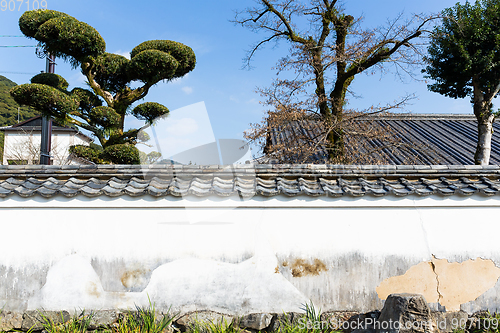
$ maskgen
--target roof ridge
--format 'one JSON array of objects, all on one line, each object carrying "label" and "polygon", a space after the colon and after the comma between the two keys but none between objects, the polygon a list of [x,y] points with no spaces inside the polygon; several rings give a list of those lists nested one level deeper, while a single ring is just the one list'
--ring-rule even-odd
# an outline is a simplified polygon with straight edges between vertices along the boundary
[{"label": "roof ridge", "polygon": [[184,175],[190,177],[250,176],[263,175],[286,177],[316,176],[341,177],[359,175],[364,176],[388,175],[395,177],[404,177],[410,175],[423,175],[436,176],[445,174],[480,175],[500,175],[500,165],[489,165],[485,166],[477,165],[337,165],[315,164],[243,164],[239,165],[117,165],[72,165],[68,166],[18,165],[0,166],[0,178],[5,179],[11,177],[34,177],[47,178],[52,177],[56,179],[76,177],[93,177],[97,178],[126,177],[138,177],[151,178],[155,176],[172,177],[178,175]]},{"label": "roof ridge", "polygon": [[[385,113],[383,114],[375,115],[376,120],[439,120],[476,120],[475,115],[471,114],[464,114],[442,113]],[[359,118],[364,120],[369,118],[370,120],[374,118],[372,118],[369,116],[365,118]]]}]

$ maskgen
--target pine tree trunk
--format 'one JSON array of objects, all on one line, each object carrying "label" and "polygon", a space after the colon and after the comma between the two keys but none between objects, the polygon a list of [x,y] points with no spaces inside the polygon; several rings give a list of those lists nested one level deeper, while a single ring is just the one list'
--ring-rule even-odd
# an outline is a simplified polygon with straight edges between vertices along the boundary
[{"label": "pine tree trunk", "polygon": [[474,112],[476,116],[478,124],[478,138],[476,152],[474,157],[474,161],[476,165],[489,165],[490,156],[491,152],[491,143],[493,131],[493,122],[495,117],[490,111],[488,106],[480,105],[485,103],[475,103],[474,108]]}]

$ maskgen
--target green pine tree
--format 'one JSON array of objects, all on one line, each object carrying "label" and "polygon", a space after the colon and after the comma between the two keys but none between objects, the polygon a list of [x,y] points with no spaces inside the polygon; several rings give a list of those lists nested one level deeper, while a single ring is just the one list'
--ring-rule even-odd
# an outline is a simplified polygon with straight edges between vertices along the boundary
[{"label": "green pine tree", "polygon": [[106,46],[104,40],[94,28],[64,13],[51,10],[26,11],[19,20],[20,29],[27,37],[35,39],[41,43],[46,52],[70,62],[75,68],[79,68],[87,80],[91,90],[78,88],[68,91],[68,83],[60,75],[45,73],[33,77],[31,83],[18,86],[11,90],[11,94],[18,103],[29,105],[54,119],[61,124],[77,126],[90,132],[98,139],[100,146],[76,146],[69,150],[75,154],[98,163],[134,164],[140,163],[139,152],[135,146],[140,128],[124,130],[125,115],[131,115],[150,124],[157,118],[166,114],[170,111],[161,104],[150,102],[143,103],[130,110],[131,105],[145,97],[151,87],[163,80],[170,80],[181,77],[194,69],[196,62],[195,54],[191,48],[178,42],[166,40],[154,40],[141,43],[132,50],[130,60],[120,55],[105,52]]}]

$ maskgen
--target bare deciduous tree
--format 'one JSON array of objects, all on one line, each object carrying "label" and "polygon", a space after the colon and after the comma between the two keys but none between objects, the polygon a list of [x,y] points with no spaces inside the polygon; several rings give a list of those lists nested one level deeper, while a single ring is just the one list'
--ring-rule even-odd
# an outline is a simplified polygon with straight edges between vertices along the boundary
[{"label": "bare deciduous tree", "polygon": [[[266,44],[273,42],[286,41],[290,46],[289,54],[278,61],[276,78],[270,87],[259,90],[264,99],[263,103],[271,107],[271,113],[288,113],[290,116],[276,117],[288,121],[304,115],[306,120],[312,113],[316,120],[322,122],[322,133],[317,136],[317,145],[325,147],[330,161],[346,161],[345,133],[355,130],[347,127],[355,122],[351,121],[350,116],[359,117],[359,113],[346,111],[346,97],[353,79],[361,73],[371,74],[392,65],[397,74],[411,74],[411,67],[421,63],[422,54],[425,50],[419,42],[425,32],[424,28],[432,18],[415,15],[405,22],[401,14],[383,27],[372,29],[362,29],[360,19],[347,14],[338,0],[310,0],[309,2],[296,0],[256,0],[256,6],[236,14],[234,22],[255,31],[264,33],[264,37],[252,47],[246,59],[248,65],[257,51]],[[254,127],[252,131],[246,133],[248,139],[255,140],[265,134],[263,123]],[[370,114],[387,111],[391,106],[365,110]],[[401,107],[408,98],[407,95],[393,107]]]}]

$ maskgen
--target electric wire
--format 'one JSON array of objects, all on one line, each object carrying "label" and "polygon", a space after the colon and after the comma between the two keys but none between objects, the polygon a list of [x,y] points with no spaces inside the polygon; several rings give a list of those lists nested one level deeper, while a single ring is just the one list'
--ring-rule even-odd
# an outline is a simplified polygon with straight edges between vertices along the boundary
[{"label": "electric wire", "polygon": [[0,73],[5,74],[13,74],[30,75],[35,75],[39,73],[20,72],[4,71],[0,71]]}]

